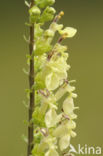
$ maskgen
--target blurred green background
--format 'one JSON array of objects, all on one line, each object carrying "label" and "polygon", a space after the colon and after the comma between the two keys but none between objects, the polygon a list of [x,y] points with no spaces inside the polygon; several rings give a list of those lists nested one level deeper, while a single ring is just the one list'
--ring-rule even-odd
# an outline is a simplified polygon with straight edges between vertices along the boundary
[{"label": "blurred green background", "polygon": [[[69,62],[72,67],[69,73],[70,75],[70,79],[77,79],[76,87],[77,87],[78,98],[75,103],[81,108],[78,112],[77,129],[76,129],[78,136],[74,139],[72,139],[72,143],[77,147],[77,144],[92,146],[102,146],[103,140],[103,0],[56,0],[55,8],[59,11],[64,9],[65,15],[61,22],[64,22],[65,26],[72,26],[78,29],[78,34],[72,39],[66,41],[67,45],[68,44],[70,56]],[[26,58],[25,56],[28,52],[28,47],[23,39],[23,34],[27,33],[27,29],[24,24],[28,19],[27,9],[24,4],[24,0],[18,1],[10,0],[12,1],[1,1],[0,4],[0,156],[26,156],[26,147],[25,143],[21,139],[21,135],[27,132],[26,127],[23,122],[27,117],[27,111],[21,102],[25,99],[25,94],[24,90],[28,85],[28,80],[22,71],[22,68],[26,66]]]}]

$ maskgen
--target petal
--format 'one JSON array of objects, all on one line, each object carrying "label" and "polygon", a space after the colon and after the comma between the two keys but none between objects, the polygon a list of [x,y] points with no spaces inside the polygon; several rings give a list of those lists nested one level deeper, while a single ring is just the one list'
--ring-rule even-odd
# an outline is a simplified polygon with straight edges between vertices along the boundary
[{"label": "petal", "polygon": [[53,135],[56,137],[63,137],[61,136],[65,135],[65,128],[62,124],[60,125],[54,130]]},{"label": "petal", "polygon": [[70,85],[69,83],[66,87],[66,89],[69,93],[74,91],[75,89],[75,87]]},{"label": "petal", "polygon": [[53,109],[57,110],[58,108],[55,104],[51,103],[49,103],[49,107],[52,109]]},{"label": "petal", "polygon": [[50,27],[51,30],[55,32],[58,31],[60,31],[63,27],[63,25],[62,24],[58,24],[54,22],[53,22]]},{"label": "petal", "polygon": [[47,152],[46,152],[45,156],[59,156],[58,152],[54,149],[51,149]]},{"label": "petal", "polygon": [[76,128],[76,124],[73,120],[69,120],[69,122],[67,122],[66,126],[68,129],[69,130],[75,129]]},{"label": "petal", "polygon": [[67,72],[65,70],[62,72],[57,73],[59,77],[60,82],[61,81],[65,79],[67,79]]},{"label": "petal", "polygon": [[75,109],[74,105],[73,98],[68,97],[68,99],[67,97],[63,103],[63,109],[65,114],[69,115],[69,113],[73,112],[74,108]]},{"label": "petal", "polygon": [[44,35],[47,37],[53,37],[54,36],[54,32],[52,30],[48,29],[49,30],[46,30]]},{"label": "petal", "polygon": [[65,35],[65,37],[71,38],[72,37],[76,34],[77,30],[71,27],[67,27],[63,30],[61,30],[59,31],[61,35]]},{"label": "petal", "polygon": [[75,114],[73,113],[75,112],[71,112],[69,115],[70,119],[77,119],[77,115]]},{"label": "petal", "polygon": [[[70,86],[68,83],[66,86],[63,86],[58,89],[55,95],[56,99],[57,100],[58,100],[67,92],[71,93],[71,92],[75,90],[75,87],[74,86]],[[65,84],[64,83],[64,85],[65,85]]]},{"label": "petal", "polygon": [[53,109],[51,109],[46,113],[45,120],[46,125],[48,128],[53,127],[59,122],[60,122],[62,115],[60,114],[61,115],[57,115],[55,110]]},{"label": "petal", "polygon": [[60,150],[62,151],[67,148],[70,144],[70,135],[66,135],[62,137],[61,137],[59,141]]},{"label": "petal", "polygon": [[71,93],[71,97],[76,98],[77,98],[78,95],[75,93]]},{"label": "petal", "polygon": [[71,135],[72,137],[76,137],[78,135],[73,131],[71,131]]},{"label": "petal", "polygon": [[63,52],[67,51],[67,46],[62,45],[58,43],[56,43],[55,47],[54,47],[56,51],[61,53],[65,55],[66,54],[66,61],[68,57],[68,53],[63,53]]},{"label": "petal", "polygon": [[59,82],[57,74],[53,73],[50,73],[50,74],[46,76],[45,83],[48,90],[54,90],[59,86]]},{"label": "petal", "polygon": [[55,95],[57,102],[61,97],[62,99],[62,96],[66,93],[66,89],[62,87],[58,89]]}]

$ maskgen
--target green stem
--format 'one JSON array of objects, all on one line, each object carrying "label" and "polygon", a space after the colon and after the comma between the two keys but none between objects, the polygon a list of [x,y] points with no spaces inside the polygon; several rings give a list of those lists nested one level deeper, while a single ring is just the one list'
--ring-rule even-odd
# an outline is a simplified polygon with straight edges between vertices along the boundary
[{"label": "green stem", "polygon": [[[29,80],[29,86],[31,91],[30,94],[29,110],[29,123],[32,119],[32,116],[34,109],[35,102],[34,89],[32,89],[34,84],[34,58],[32,57],[30,61],[30,65]],[[31,154],[31,152],[33,148],[33,133],[34,127],[32,122],[29,127],[28,125],[28,147],[27,156],[30,156]],[[31,57],[33,53],[34,39],[34,25],[33,23],[30,27],[30,38],[29,49],[29,53]],[[34,0],[31,0],[31,2],[30,9],[34,4]]]}]

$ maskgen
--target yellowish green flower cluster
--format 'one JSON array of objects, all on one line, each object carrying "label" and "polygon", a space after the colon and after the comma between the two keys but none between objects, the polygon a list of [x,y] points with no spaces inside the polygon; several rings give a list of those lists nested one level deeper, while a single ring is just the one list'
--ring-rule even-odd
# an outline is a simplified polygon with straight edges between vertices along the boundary
[{"label": "yellowish green flower cluster", "polygon": [[[73,111],[79,107],[74,107],[74,99],[78,94],[74,93],[75,87],[71,85],[72,82],[68,80],[68,72],[71,66],[67,63],[69,55],[67,51],[67,46],[62,45],[62,41],[67,38],[71,38],[76,34],[77,30],[73,28],[69,27],[64,28],[62,24],[57,23],[64,14],[63,10],[59,14],[55,15],[56,11],[51,5],[55,4],[55,0],[35,0],[35,5],[29,10],[30,18],[30,23],[34,25],[34,55],[35,79],[34,90],[35,88],[35,108],[32,117],[34,125],[34,146],[32,152],[32,156],[54,156],[67,155],[62,153],[69,152],[69,147],[71,138],[76,136],[74,129],[76,128],[76,124],[74,120],[78,117]],[[57,32],[60,36],[56,43],[54,45],[54,37]],[[47,30],[45,27],[45,25],[48,26],[47,22],[52,21]]]}]

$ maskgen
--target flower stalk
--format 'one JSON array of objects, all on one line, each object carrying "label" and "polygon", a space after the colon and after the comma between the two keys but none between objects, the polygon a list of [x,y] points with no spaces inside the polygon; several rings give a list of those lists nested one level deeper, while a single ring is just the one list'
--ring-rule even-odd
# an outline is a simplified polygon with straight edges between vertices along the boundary
[{"label": "flower stalk", "polygon": [[[30,156],[31,154],[31,152],[33,148],[33,136],[34,126],[32,122],[30,121],[32,120],[32,116],[34,109],[35,102],[34,89],[32,89],[32,88],[34,84],[34,58],[32,57],[33,53],[34,41],[34,23],[31,23],[30,30],[30,38],[29,49],[29,53],[31,57],[30,62],[29,78],[29,86],[31,91],[30,94],[29,109],[29,123],[31,122],[28,127],[28,147],[27,156]],[[30,8],[32,8],[34,4],[34,0],[31,0]]]}]

